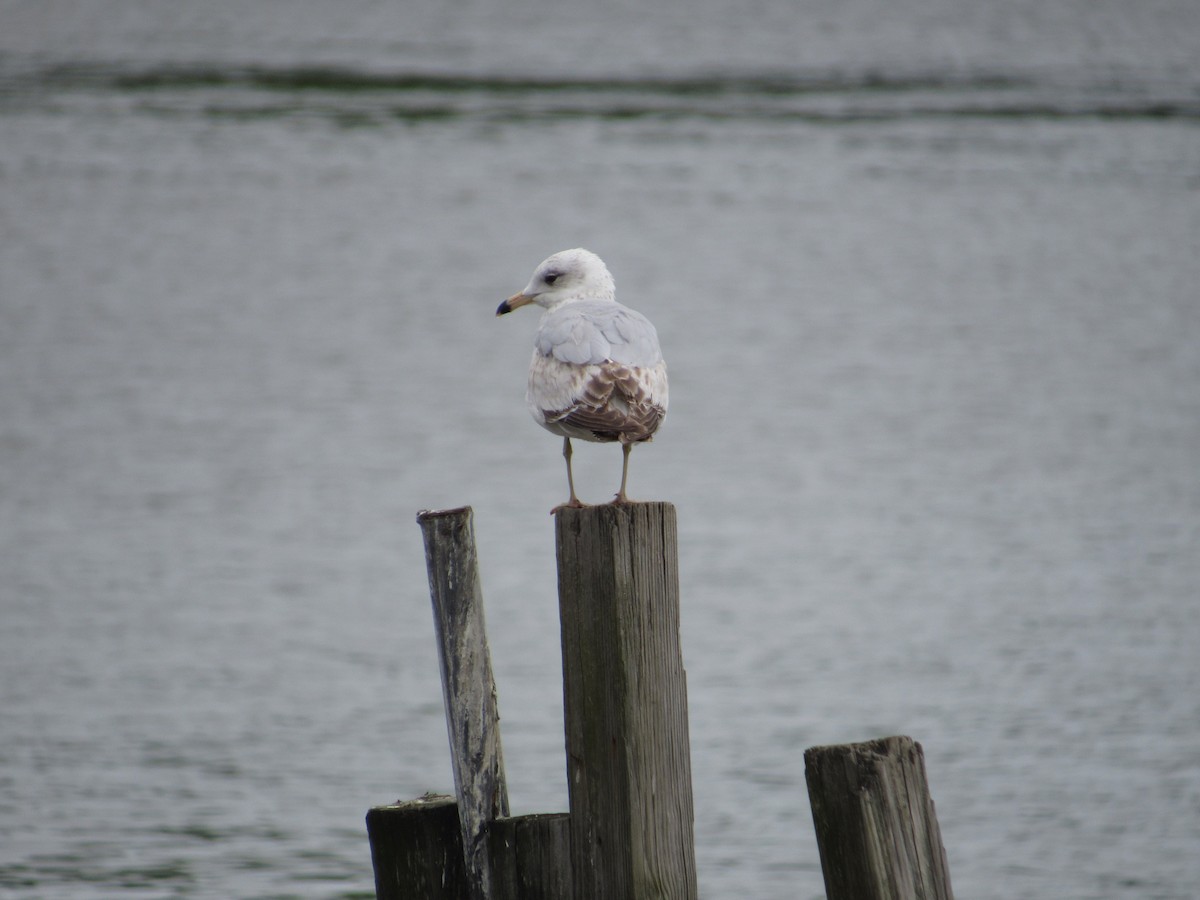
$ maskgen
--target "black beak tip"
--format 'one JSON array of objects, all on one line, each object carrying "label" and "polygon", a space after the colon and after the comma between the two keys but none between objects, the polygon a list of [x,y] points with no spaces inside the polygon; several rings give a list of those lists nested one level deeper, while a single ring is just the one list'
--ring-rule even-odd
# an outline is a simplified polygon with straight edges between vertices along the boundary
[{"label": "black beak tip", "polygon": [[509,304],[508,300],[504,300],[498,307],[496,311],[496,316],[500,316],[511,312],[512,308]]}]

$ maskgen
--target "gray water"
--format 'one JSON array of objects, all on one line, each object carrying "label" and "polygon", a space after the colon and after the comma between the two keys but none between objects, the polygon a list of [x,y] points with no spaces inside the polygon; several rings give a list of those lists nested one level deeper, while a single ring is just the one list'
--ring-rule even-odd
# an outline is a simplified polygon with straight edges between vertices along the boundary
[{"label": "gray water", "polygon": [[[701,895],[710,899],[816,898],[824,893],[803,778],[803,748],[904,732],[920,740],[959,898],[1200,898],[1200,4],[1179,2],[777,2],[640,7],[524,0],[505,4],[0,2],[0,895],[15,897],[371,897],[367,807],[451,787],[417,510],[473,504],[514,812],[566,809],[551,508],[566,497],[558,442],[527,419],[522,392],[535,315],[492,316],[550,251],[583,244],[607,259],[622,299],[656,321],[671,369],[672,411],[656,442],[633,452],[630,494],[677,504]],[[581,496],[601,502],[617,489],[620,453],[589,444],[575,453]]]}]

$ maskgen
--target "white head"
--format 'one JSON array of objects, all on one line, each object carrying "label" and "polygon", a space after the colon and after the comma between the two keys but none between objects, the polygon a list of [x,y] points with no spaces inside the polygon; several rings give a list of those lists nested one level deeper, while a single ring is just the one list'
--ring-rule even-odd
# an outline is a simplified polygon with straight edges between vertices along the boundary
[{"label": "white head", "polygon": [[603,261],[595,254],[585,249],[576,248],[558,252],[543,261],[536,269],[528,284],[523,290],[504,301],[497,310],[497,315],[502,315],[528,303],[534,303],[548,310],[577,299],[615,299],[615,287],[613,279]]}]

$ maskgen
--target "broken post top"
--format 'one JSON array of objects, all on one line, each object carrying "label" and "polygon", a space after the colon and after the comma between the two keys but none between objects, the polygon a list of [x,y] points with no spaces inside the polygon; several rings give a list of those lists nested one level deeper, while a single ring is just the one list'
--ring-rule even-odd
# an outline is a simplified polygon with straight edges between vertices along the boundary
[{"label": "broken post top", "polygon": [[456,508],[440,510],[422,510],[418,512],[416,520],[422,532],[425,544],[431,589],[436,581],[450,575],[462,565],[468,565],[474,571],[476,553],[474,536],[472,507],[464,506]]},{"label": "broken post top", "polygon": [[470,516],[472,513],[472,506],[466,505],[461,507],[436,510],[423,509],[418,511],[416,521],[420,524],[424,524],[426,521],[446,517],[455,517]]},{"label": "broken post top", "polygon": [[805,772],[828,900],[885,900],[897,897],[953,900],[946,855],[929,790],[921,745],[903,735],[854,744],[814,747],[804,752]]}]

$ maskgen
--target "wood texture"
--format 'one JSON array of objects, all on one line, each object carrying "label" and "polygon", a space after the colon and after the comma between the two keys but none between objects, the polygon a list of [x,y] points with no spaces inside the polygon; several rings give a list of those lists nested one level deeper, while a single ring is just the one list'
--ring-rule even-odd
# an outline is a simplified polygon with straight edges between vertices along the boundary
[{"label": "wood texture", "polygon": [[571,883],[569,817],[565,812],[522,816],[495,820],[489,828],[488,835],[490,858],[493,866],[492,885],[496,897],[505,900],[567,900],[572,894]]},{"label": "wood texture", "polygon": [[679,640],[679,602],[675,508],[665,502],[558,509],[556,517],[572,867],[575,900],[648,899],[693,900],[697,896],[686,687]]},{"label": "wood texture", "polygon": [[945,852],[927,782],[922,748],[909,737],[890,737],[864,743],[811,748],[805,752],[806,777],[828,900],[953,900]]},{"label": "wood texture", "polygon": [[457,805],[451,797],[432,796],[418,800],[372,808],[366,818],[375,875],[377,900],[465,900],[470,896],[463,861],[461,834]]},{"label": "wood texture", "polygon": [[441,667],[442,683],[464,855],[472,900],[492,898],[486,829],[490,822],[509,813],[495,686],[488,649],[471,509],[466,507],[452,510],[421,512],[417,518],[424,537],[428,574]]}]

